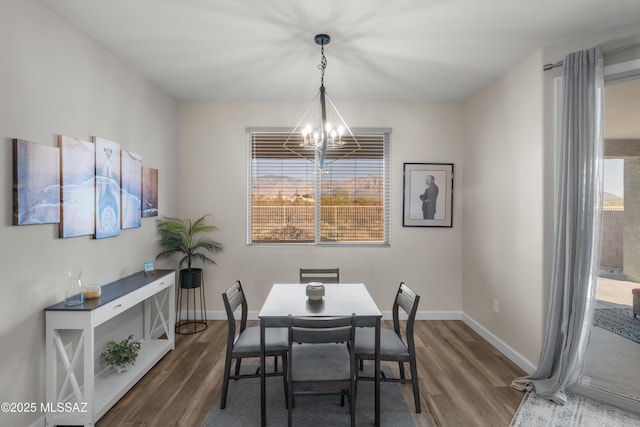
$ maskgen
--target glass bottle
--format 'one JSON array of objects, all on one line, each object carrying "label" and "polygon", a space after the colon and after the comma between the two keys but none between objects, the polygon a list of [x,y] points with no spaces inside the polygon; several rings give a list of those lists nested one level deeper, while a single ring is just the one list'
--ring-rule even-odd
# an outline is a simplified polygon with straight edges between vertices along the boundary
[{"label": "glass bottle", "polygon": [[81,281],[81,270],[68,269],[68,282],[66,291],[65,296],[65,305],[70,306],[79,305],[83,303],[84,299],[83,291]]}]

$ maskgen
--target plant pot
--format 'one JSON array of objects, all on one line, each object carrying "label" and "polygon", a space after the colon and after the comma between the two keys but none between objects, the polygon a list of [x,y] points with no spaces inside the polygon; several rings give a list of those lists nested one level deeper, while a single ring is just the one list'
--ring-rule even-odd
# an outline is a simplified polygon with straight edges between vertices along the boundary
[{"label": "plant pot", "polygon": [[193,268],[191,269],[182,269],[180,272],[180,287],[185,289],[200,288],[202,281],[202,268]]},{"label": "plant pot", "polygon": [[116,371],[120,374],[125,372],[129,370],[131,366],[130,364],[126,364],[128,365],[121,366],[117,366],[115,367]]}]

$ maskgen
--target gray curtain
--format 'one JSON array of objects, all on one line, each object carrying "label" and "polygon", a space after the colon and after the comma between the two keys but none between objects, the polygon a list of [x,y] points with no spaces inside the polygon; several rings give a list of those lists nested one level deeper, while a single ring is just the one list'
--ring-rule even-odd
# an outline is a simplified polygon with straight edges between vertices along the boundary
[{"label": "gray curtain", "polygon": [[556,134],[555,195],[555,241],[551,285],[543,346],[536,371],[532,376],[513,380],[512,387],[519,389],[534,389],[537,395],[562,404],[566,403],[565,388],[578,380],[583,367],[593,313],[599,266],[602,207],[603,107],[604,80],[603,75],[603,57],[599,47],[569,54],[563,62],[562,96],[560,103],[559,126]]}]

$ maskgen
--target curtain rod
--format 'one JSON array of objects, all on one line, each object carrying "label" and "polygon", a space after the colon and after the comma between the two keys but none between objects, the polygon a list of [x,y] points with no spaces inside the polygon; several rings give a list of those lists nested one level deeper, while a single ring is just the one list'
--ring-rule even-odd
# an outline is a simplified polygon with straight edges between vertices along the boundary
[{"label": "curtain rod", "polygon": [[[622,50],[630,49],[638,47],[640,47],[640,42],[636,43],[634,43],[629,45],[621,46],[622,47],[613,48],[604,52],[604,56],[609,55],[618,52]],[[551,69],[562,66],[563,64],[563,60],[561,60],[555,63],[553,63],[543,64],[543,71],[551,70]]]}]

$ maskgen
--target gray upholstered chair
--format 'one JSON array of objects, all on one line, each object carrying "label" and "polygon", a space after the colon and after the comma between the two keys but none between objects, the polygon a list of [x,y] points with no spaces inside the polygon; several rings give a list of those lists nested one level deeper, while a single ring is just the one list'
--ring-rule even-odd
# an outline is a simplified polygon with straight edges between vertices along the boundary
[{"label": "gray upholstered chair", "polygon": [[300,283],[305,284],[313,282],[328,283],[340,283],[339,268],[319,269],[310,269],[300,268]]},{"label": "gray upholstered chair", "polygon": [[[225,363],[225,367],[222,391],[219,408],[224,409],[226,405],[227,392],[230,379],[259,378],[261,366],[254,373],[246,374],[240,374],[241,362],[243,358],[258,358],[260,354],[260,327],[247,327],[248,305],[240,281],[236,281],[233,285],[226,290],[222,295],[228,322],[228,336]],[[274,372],[265,373],[266,376],[282,376],[285,390],[285,403],[287,394],[287,385],[286,376],[287,368],[288,334],[287,328],[265,328],[265,356],[274,356]],[[282,357],[282,371],[278,372],[277,357]],[[235,310],[241,306],[241,314],[240,319],[236,319]],[[235,360],[235,372],[231,374],[232,360]],[[239,322],[239,330],[236,329]]]},{"label": "gray upholstered chair", "polygon": [[[394,301],[392,310],[394,330],[382,328],[380,332],[380,360],[398,362],[400,378],[382,376],[380,380],[391,382],[412,383],[416,413],[421,413],[418,376],[417,372],[416,355],[413,332],[414,328],[414,323],[420,296],[415,294],[407,285],[401,282]],[[363,360],[375,360],[375,328],[356,328],[355,356],[362,372],[363,366]],[[399,313],[400,309],[404,310],[408,316],[404,330],[404,335],[400,324]],[[409,363],[411,378],[405,378],[404,363]],[[358,375],[357,380],[373,380],[373,378]]]},{"label": "gray upholstered chair", "polygon": [[351,426],[355,426],[355,390],[356,386],[355,377],[357,368],[354,355],[352,351],[355,335],[355,314],[350,317],[312,317],[302,318],[290,317],[289,330],[288,391],[288,425],[292,427],[292,414],[294,406],[294,396],[302,394],[341,394],[341,405],[344,405],[344,397],[347,396],[351,418]]}]

